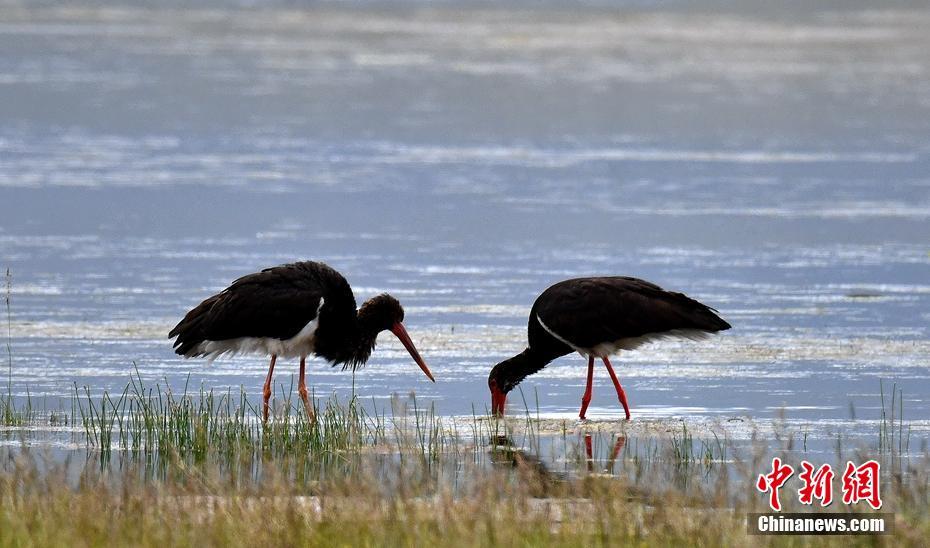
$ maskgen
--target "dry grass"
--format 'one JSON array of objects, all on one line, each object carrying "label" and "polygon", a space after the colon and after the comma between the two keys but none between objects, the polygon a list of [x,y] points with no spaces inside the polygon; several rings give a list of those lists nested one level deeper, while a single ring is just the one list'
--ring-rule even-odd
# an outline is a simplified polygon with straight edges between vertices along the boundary
[{"label": "dry grass", "polygon": [[930,526],[926,510],[926,486],[887,498],[897,515],[896,534],[886,537],[747,537],[744,511],[731,509],[733,493],[699,487],[686,494],[668,489],[649,490],[622,477],[593,474],[555,480],[516,458],[505,467],[474,467],[467,471],[469,480],[458,485],[437,481],[438,476],[413,467],[393,467],[387,479],[385,467],[362,466],[351,475],[325,481],[295,482],[288,472],[269,463],[263,483],[242,487],[216,469],[189,471],[161,481],[144,480],[133,466],[101,475],[87,470],[74,487],[61,468],[45,470],[22,457],[0,475],[0,546],[194,545],[241,546],[250,545],[422,546],[432,544],[460,546],[532,546],[683,545],[687,546],[804,545],[925,545]]}]

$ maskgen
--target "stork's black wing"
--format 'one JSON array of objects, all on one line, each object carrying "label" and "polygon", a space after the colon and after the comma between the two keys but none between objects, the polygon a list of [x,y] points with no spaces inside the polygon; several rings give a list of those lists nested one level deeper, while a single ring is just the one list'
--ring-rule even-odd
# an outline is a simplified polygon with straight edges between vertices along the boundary
[{"label": "stork's black wing", "polygon": [[549,330],[578,348],[589,348],[623,339],[678,330],[697,330],[712,332],[728,329],[730,325],[718,316],[713,309],[680,293],[667,291],[656,285],[636,278],[626,277],[598,277],[567,280],[553,285],[541,294],[534,305],[533,312]]},{"label": "stork's black wing", "polygon": [[270,268],[238,279],[222,292],[207,299],[190,311],[180,323],[169,333],[169,337],[178,337],[173,346],[178,354],[187,355],[200,343],[206,340],[218,341],[243,337],[264,337],[288,339],[294,336],[308,323],[317,317],[321,298],[325,304],[319,315],[355,314],[356,304],[350,286],[340,274],[325,264],[313,262],[300,262]]}]

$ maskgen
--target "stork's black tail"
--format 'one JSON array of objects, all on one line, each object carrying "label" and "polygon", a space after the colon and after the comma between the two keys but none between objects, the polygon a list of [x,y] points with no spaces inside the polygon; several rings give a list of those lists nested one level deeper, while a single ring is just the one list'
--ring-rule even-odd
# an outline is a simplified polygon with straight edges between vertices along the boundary
[{"label": "stork's black tail", "polygon": [[177,337],[173,345],[176,353],[189,358],[198,355],[199,345],[207,339],[206,332],[206,327],[209,322],[209,313],[219,296],[214,296],[205,300],[187,313],[183,319],[168,333],[169,338]]},{"label": "stork's black tail", "polygon": [[681,293],[676,293],[668,292],[674,295],[680,304],[684,305],[686,310],[685,315],[690,325],[686,326],[691,329],[696,329],[712,333],[730,329],[732,326],[726,321],[720,317],[717,310],[706,305]]}]

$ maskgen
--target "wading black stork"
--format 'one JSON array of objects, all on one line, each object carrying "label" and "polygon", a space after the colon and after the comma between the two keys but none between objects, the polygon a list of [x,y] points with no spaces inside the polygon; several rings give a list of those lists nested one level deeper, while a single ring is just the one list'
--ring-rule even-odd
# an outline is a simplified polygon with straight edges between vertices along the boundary
[{"label": "wading black stork", "polygon": [[193,309],[170,331],[169,338],[175,337],[174,346],[176,353],[188,357],[206,357],[212,360],[223,354],[258,353],[270,356],[270,364],[263,390],[263,418],[267,422],[273,370],[277,357],[300,357],[298,392],[311,419],[313,414],[305,382],[305,363],[308,355],[317,355],[336,365],[354,369],[368,361],[379,332],[389,330],[397,337],[430,380],[435,382],[430,370],[414,346],[403,324],[404,311],[397,299],[385,293],[366,301],[357,311],[354,295],[348,283],[340,273],[323,263],[306,261],[273,267],[241,277],[221,292],[208,298]]},{"label": "wading black stork", "polygon": [[555,359],[575,351],[588,358],[587,384],[578,417],[584,419],[591,397],[595,357],[604,361],[628,420],[630,416],[626,395],[609,361],[609,356],[623,350],[632,350],[649,341],[672,337],[702,339],[713,333],[731,328],[729,324],[717,315],[715,310],[683,294],[667,291],[652,283],[632,277],[591,277],[566,280],[552,285],[537,298],[531,310],[528,325],[528,347],[521,353],[496,365],[491,371],[488,380],[491,396],[492,414],[503,416],[507,394],[527,376],[540,370]]}]

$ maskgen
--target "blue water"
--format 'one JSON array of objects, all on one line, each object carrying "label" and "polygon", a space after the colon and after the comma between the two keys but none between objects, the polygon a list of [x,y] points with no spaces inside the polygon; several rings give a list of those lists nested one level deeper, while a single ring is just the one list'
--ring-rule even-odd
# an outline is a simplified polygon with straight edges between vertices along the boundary
[{"label": "blue water", "polygon": [[[616,360],[637,419],[770,424],[780,420],[827,440],[838,431],[875,441],[880,410],[879,380],[904,390],[904,410],[916,441],[930,432],[930,106],[930,11],[923,5],[729,8],[719,3],[629,3],[622,7],[467,3],[314,5],[268,4],[151,9],[141,3],[77,2],[62,6],[4,2],[0,11],[0,265],[12,274],[9,332],[14,395],[35,398],[51,409],[66,405],[75,385],[97,392],[122,390],[135,363],[144,381],[260,392],[266,362],[257,356],[206,363],[175,357],[165,334],[184,312],[243,273],[298,259],[324,260],[346,275],[360,300],[386,290],[406,307],[408,328],[439,380],[430,385],[397,343],[385,335],[368,366],[355,375],[314,362],[309,373],[317,397],[358,395],[381,402],[412,392],[446,415],[470,415],[489,406],[485,376],[492,365],[524,348],[526,315],[536,295],[559,279],[594,274],[635,275],[684,292],[718,309],[735,328],[708,342],[657,343]],[[568,355],[522,384],[531,407],[550,418],[575,417],[584,383],[583,359]],[[606,375],[599,371],[589,416],[609,421],[622,415]],[[284,363],[276,377],[287,385],[296,366]]]}]

